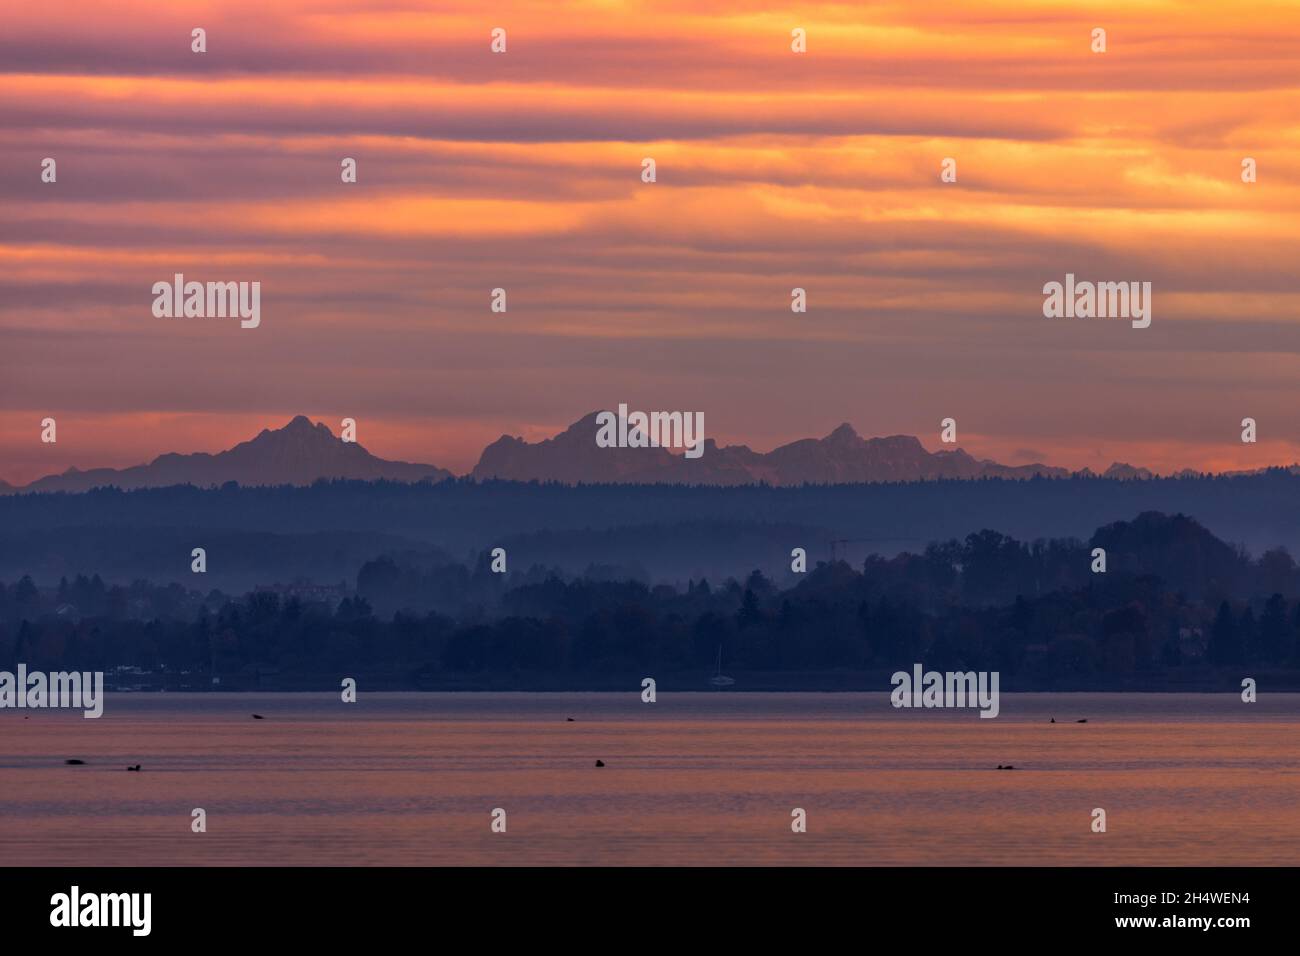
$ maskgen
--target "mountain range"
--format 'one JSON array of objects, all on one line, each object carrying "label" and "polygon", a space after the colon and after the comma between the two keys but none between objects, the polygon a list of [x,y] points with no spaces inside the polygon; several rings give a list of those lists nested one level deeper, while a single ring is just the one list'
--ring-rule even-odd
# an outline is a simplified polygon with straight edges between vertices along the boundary
[{"label": "mountain range", "polygon": [[[962,449],[928,451],[914,435],[863,438],[846,422],[822,438],[799,439],[762,454],[744,445],[721,446],[707,438],[703,455],[692,460],[663,448],[600,448],[595,441],[597,412],[592,412],[552,438],[533,443],[506,434],[486,447],[468,477],[478,480],[549,481],[564,483],[658,483],[724,485],[767,484],[775,486],[991,478],[1070,477],[1070,470],[1038,463],[1012,466],[973,457]],[[336,437],[327,426],[299,414],[280,429],[262,431],[256,437],[221,453],[163,454],[147,464],[122,469],[102,468],[83,471],[75,468],[16,487],[0,481],[0,495],[21,492],[79,492],[105,486],[130,489],[188,484],[204,488],[234,481],[241,485],[307,485],[319,479],[391,480],[400,482],[441,481],[455,475],[436,465],[382,460],[359,444]],[[1103,477],[1132,479],[1153,477],[1147,470],[1116,462]]]},{"label": "mountain range", "polygon": [[368,453],[361,445],[335,437],[328,427],[300,415],[278,430],[265,429],[254,438],[219,453],[163,454],[149,463],[123,469],[101,468],[84,471],[72,467],[60,474],[47,476],[22,487],[4,486],[0,493],[39,491],[82,492],[96,487],[115,486],[124,490],[189,484],[204,488],[233,481],[243,485],[308,485],[320,478],[371,480],[385,479],[408,482],[439,481],[454,475],[436,466],[384,460]]},{"label": "mountain range", "polygon": [[1037,476],[1066,477],[1069,471],[1040,464],[1012,466],[976,459],[960,449],[928,452],[916,437],[903,435],[864,439],[846,422],[821,439],[800,439],[761,454],[744,445],[721,446],[707,438],[703,455],[692,460],[663,448],[599,448],[595,443],[597,413],[593,412],[552,438],[535,443],[504,435],[485,449],[471,475],[474,479],[553,480],[568,483],[671,483],[729,485],[764,483],[772,485],[828,484],[984,477],[1027,478]]}]

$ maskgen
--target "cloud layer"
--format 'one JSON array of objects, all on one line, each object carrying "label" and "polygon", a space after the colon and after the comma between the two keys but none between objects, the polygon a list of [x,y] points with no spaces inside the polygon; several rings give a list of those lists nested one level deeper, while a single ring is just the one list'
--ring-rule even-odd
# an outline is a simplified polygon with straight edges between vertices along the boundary
[{"label": "cloud layer", "polygon": [[[69,466],[129,465],[164,451],[218,450],[300,412],[327,420],[353,416],[374,453],[468,470],[480,448],[502,432],[539,438],[600,407],[703,410],[711,437],[766,448],[851,421],[862,434],[914,433],[933,446],[942,417],[957,418],[961,443],[976,455],[1010,461],[1026,448],[1060,466],[1102,468],[1116,458],[1159,469],[1251,467],[1300,459],[1300,413],[1290,400],[1300,368],[1295,273],[1300,205],[1300,12],[1290,3],[1214,11],[1194,2],[1112,3],[1080,10],[1057,3],[783,5],[746,2],[503,4],[228,2],[187,9],[155,2],[76,2],[11,11],[0,44],[0,343],[0,477],[16,483]],[[1064,276],[1153,282],[1154,325],[1043,319],[1041,286]],[[150,286],[180,271],[193,280],[260,280],[264,321],[256,331],[218,320],[154,319]],[[39,420],[58,417],[60,444],[40,445]],[[1239,421],[1258,418],[1261,444],[1241,446]],[[340,183],[341,158],[357,158],[359,183]],[[808,290],[809,313],[790,313],[793,286]],[[488,311],[494,287],[508,289],[509,312]],[[507,29],[508,53],[490,53],[489,32]],[[58,160],[58,183],[40,182],[42,158]],[[206,28],[208,53],[190,52],[190,30]],[[942,158],[957,160],[958,182],[939,182]],[[1090,52],[1092,28],[1107,29],[1108,52]],[[807,54],[790,52],[792,28],[807,30]],[[1240,182],[1245,156],[1258,161],[1259,182]],[[656,159],[658,182],[640,182],[642,158]]]}]

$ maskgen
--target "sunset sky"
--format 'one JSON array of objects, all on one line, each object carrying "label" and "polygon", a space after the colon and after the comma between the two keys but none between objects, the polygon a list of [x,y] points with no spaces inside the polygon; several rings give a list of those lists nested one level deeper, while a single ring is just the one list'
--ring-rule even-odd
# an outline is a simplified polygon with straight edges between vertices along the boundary
[{"label": "sunset sky", "polygon": [[[468,471],[483,446],[505,432],[537,440],[602,407],[703,411],[706,436],[763,450],[849,422],[863,435],[914,434],[935,450],[942,417],[957,418],[960,445],[979,457],[1100,469],[1117,459],[1163,471],[1254,467],[1300,460],[1300,295],[1300,7],[1293,3],[811,3],[717,2],[447,3],[268,0],[205,3],[75,1],[9,6],[0,41],[0,478],[16,484],[69,467],[130,466],[166,451],[217,451],[302,413],[331,425],[356,417],[359,441],[376,454]],[[187,279],[262,282],[261,328],[241,329],[237,320],[154,318],[151,285],[180,271]],[[1043,318],[1043,285],[1070,272],[1082,279],[1152,282],[1154,322]],[[1260,444],[1239,443],[1242,417],[1259,420]],[[58,419],[58,445],[39,442],[43,417]],[[341,158],[357,158],[359,183],[340,182]],[[808,314],[789,311],[793,286],[807,288]],[[489,312],[492,288],[507,289],[509,312]],[[957,159],[958,183],[939,182],[943,157]],[[492,28],[507,30],[507,54],[489,52]],[[56,158],[58,183],[40,182],[42,158]],[[191,53],[191,28],[206,29],[208,53]],[[1108,52],[1090,52],[1092,28],[1106,28]],[[1258,183],[1240,181],[1245,156],[1258,160]],[[807,54],[790,52],[793,28],[807,30]],[[657,160],[657,183],[641,183],[642,158]]]}]

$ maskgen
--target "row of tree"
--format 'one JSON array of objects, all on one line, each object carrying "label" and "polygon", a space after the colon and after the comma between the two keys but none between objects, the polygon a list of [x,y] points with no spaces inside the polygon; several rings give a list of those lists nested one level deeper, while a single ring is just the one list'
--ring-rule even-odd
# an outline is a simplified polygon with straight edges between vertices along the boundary
[{"label": "row of tree", "polygon": [[[328,603],[266,589],[238,597],[147,585],[107,586],[97,577],[80,577],[44,591],[27,578],[0,588],[0,665],[23,663],[42,669],[108,670],[128,664],[184,686],[209,686],[219,676],[226,687],[257,674],[264,683],[293,685],[318,675],[381,675],[400,686],[478,677],[524,688],[549,679],[579,687],[605,677],[663,673],[708,675],[721,652],[729,673],[805,675],[907,669],[916,661],[940,670],[997,670],[1008,688],[1176,683],[1192,672],[1224,671],[1225,680],[1244,667],[1282,669],[1300,666],[1300,591],[1289,556],[1273,552],[1257,561],[1221,543],[1190,519],[1144,514],[1136,522],[1100,530],[1093,542],[1057,541],[1027,545],[990,531],[890,559],[871,557],[859,569],[829,561],[780,585],[758,572],[714,587],[702,579],[675,586],[592,576],[567,577],[535,567],[524,574],[494,574],[487,565],[408,568],[389,557],[368,563],[359,574],[357,592]],[[1104,574],[1090,570],[1091,543],[1110,544],[1111,565]],[[429,610],[402,599],[417,585],[419,597],[445,610]],[[1252,597],[1235,597],[1252,578],[1264,588]]]}]

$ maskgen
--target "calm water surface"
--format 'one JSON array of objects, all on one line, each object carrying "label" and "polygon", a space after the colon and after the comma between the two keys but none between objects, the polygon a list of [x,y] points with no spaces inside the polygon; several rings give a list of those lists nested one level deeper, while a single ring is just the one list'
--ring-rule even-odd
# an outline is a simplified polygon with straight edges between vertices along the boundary
[{"label": "calm water surface", "polygon": [[[661,693],[655,705],[628,694],[369,694],[347,706],[334,694],[109,694],[102,719],[85,721],[78,712],[0,710],[0,863],[9,865],[360,864],[1114,864],[1300,864],[1300,695],[1265,695],[1249,706],[1234,695],[1004,694],[998,719],[979,719],[975,712],[893,710],[886,694]],[[498,806],[508,813],[508,833],[492,834],[489,814]],[[1107,809],[1108,833],[1089,832],[1092,808]],[[190,833],[193,807],[207,809],[208,833]],[[790,810],[807,810],[808,833],[791,833]]]}]

